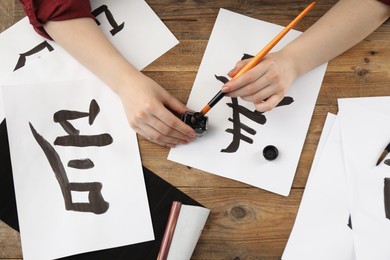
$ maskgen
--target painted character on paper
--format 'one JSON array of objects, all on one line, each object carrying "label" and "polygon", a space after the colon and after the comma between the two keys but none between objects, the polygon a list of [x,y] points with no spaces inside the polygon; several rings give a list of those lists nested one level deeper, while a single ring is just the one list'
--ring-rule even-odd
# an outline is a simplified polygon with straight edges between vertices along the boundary
[{"label": "painted character on paper", "polygon": [[[37,132],[31,123],[29,123],[31,131],[35,139],[43,151],[51,167],[60,186],[64,200],[66,210],[70,210],[82,212],[91,212],[97,214],[103,214],[109,209],[109,203],[105,201],[101,193],[103,186],[101,182],[92,182],[84,183],[70,182],[63,164],[59,155],[51,144]],[[110,145],[113,141],[112,137],[108,133],[93,135],[80,135],[80,131],[73,126],[69,121],[87,117],[89,125],[92,125],[100,110],[97,102],[93,99],[90,103],[89,112],[84,112],[65,110],[60,110],[54,114],[54,122],[59,123],[68,135],[56,137],[53,145],[80,147],[88,147],[93,146],[100,147]],[[93,162],[89,159],[82,159],[69,160],[67,167],[73,168],[81,170],[89,169],[94,167]],[[82,192],[88,192],[88,203],[84,202],[73,202],[71,191]]]},{"label": "painted character on paper", "polygon": [[[385,212],[386,218],[390,220],[390,178],[385,178],[384,181],[384,200]],[[390,166],[390,159],[388,159],[384,161],[384,164]]]}]

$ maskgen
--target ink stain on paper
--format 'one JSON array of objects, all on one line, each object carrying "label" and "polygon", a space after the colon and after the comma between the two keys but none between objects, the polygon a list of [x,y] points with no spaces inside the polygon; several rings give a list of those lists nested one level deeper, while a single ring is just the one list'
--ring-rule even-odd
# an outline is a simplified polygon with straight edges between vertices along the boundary
[{"label": "ink stain on paper", "polygon": [[[91,13],[95,18],[102,13],[104,13],[109,23],[112,27],[112,28],[110,31],[111,35],[113,36],[119,32],[124,28],[124,21],[122,24],[118,25],[113,15],[107,6],[108,5],[103,5],[93,10]],[[101,24],[98,19],[95,19],[96,23],[99,25]]]},{"label": "ink stain on paper", "polygon": [[93,161],[87,158],[88,159],[76,159],[68,161],[68,165],[67,166],[71,168],[84,169],[90,169],[94,167],[94,165]]},{"label": "ink stain on paper", "polygon": [[348,222],[347,224],[350,229],[352,230],[353,229],[352,226],[352,222],[351,215],[349,215]]},{"label": "ink stain on paper", "polygon": [[385,178],[384,181],[384,205],[386,218],[390,220],[390,178]]},{"label": "ink stain on paper", "polygon": [[384,162],[384,164],[388,165],[389,167],[390,165],[390,159],[386,159]]},{"label": "ink stain on paper", "polygon": [[47,41],[43,41],[43,42],[39,44],[30,50],[26,52],[19,55],[19,58],[15,67],[14,70],[15,71],[25,66],[27,59],[27,57],[31,56],[42,51],[46,48],[47,48],[49,52],[53,51],[54,49]]},{"label": "ink stain on paper", "polygon": [[91,146],[105,146],[110,144],[114,141],[113,140],[110,134],[107,133],[96,135],[75,135],[61,136],[57,137],[55,141],[54,142],[55,145],[66,146],[84,147]]}]

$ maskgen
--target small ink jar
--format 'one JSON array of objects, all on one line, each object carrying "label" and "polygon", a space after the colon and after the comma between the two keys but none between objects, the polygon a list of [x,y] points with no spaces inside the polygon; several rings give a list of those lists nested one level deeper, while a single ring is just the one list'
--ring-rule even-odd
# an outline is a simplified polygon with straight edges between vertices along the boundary
[{"label": "small ink jar", "polygon": [[265,159],[270,161],[275,160],[278,156],[279,153],[277,148],[276,147],[272,145],[267,145],[263,150],[263,155]]},{"label": "small ink jar", "polygon": [[207,130],[208,122],[208,117],[206,116],[201,115],[200,112],[191,112],[187,111],[181,116],[181,120],[188,125],[192,127],[195,131],[197,137],[201,137]]}]

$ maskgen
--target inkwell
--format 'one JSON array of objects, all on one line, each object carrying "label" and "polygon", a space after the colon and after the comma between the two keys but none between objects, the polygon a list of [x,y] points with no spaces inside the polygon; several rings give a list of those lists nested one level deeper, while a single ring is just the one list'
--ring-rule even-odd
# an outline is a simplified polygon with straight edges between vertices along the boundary
[{"label": "inkwell", "polygon": [[188,125],[194,129],[197,137],[200,137],[207,131],[208,117],[203,115],[199,112],[193,112],[187,111],[181,116],[181,120]]}]

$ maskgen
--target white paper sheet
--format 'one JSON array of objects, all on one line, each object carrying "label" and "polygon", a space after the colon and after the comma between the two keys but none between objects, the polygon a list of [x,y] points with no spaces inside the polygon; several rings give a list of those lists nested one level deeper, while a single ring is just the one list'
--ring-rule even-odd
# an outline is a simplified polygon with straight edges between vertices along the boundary
[{"label": "white paper sheet", "polygon": [[[213,107],[207,115],[209,119],[209,130],[201,137],[191,144],[178,146],[170,151],[167,159],[186,165],[252,185],[279,194],[287,196],[290,190],[316,100],[326,68],[326,63],[303,76],[295,81],[286,95],[293,98],[294,102],[289,105],[282,106],[263,114],[262,120],[266,119],[265,123],[257,123],[240,114],[240,121],[257,133],[253,134],[241,129],[241,134],[252,140],[252,144],[240,140],[237,152],[227,153],[220,151],[227,148],[232,141],[233,135],[224,131],[233,127],[233,123],[228,120],[232,117],[232,110],[226,103],[233,103],[231,98],[226,97]],[[220,76],[226,76],[226,74],[245,53],[255,55],[284,28],[283,27],[258,20],[222,9],[219,13],[195,81],[192,90],[187,106],[198,111],[203,108],[220,89],[223,84],[215,78],[214,74]],[[271,162],[266,162],[262,155],[262,149],[268,145],[275,145],[279,151],[279,157]],[[272,51],[279,49],[298,36],[300,32],[291,30]],[[253,104],[238,99],[238,104],[254,111]]]},{"label": "white paper sheet", "polygon": [[352,231],[348,226],[349,212],[345,171],[341,144],[340,123],[336,116],[328,114],[326,122],[324,126],[311,171],[306,186],[294,226],[283,254],[282,259],[287,260],[309,260],[313,259],[322,260],[351,260],[355,259]]},{"label": "white paper sheet", "polygon": [[167,258],[167,260],[188,260],[190,259],[198,241],[200,236],[208,217],[210,210],[206,208],[197,206],[187,205],[182,205],[180,211],[175,230]]},{"label": "white paper sheet", "polygon": [[390,141],[390,117],[388,112],[390,111],[390,97],[372,97],[368,98],[339,99],[339,114],[341,122],[342,142],[346,168],[348,179],[348,183],[353,232],[356,254],[356,259],[376,259],[381,260],[390,259],[390,251],[388,243],[390,240],[390,219],[386,217],[384,203],[384,179],[390,177],[390,166],[383,163],[377,166],[376,165],[378,159],[383,150]]},{"label": "white paper sheet", "polygon": [[[23,259],[52,259],[80,253],[132,244],[154,239],[153,231],[138,147],[135,133],[129,126],[119,98],[106,86],[96,80],[66,82],[3,87],[7,120],[7,127],[9,139],[23,254]],[[102,184],[101,195],[108,206],[100,200],[90,206],[96,210],[96,205],[101,205],[101,211],[93,212],[80,212],[78,206],[70,203],[71,207],[65,210],[65,197],[61,191],[60,183],[89,183],[98,182]],[[89,114],[90,100],[95,100],[101,110],[91,124],[88,117],[67,121],[80,131],[79,135],[68,133],[59,122],[54,122],[54,113],[61,110],[81,111]],[[57,137],[70,135],[74,138],[85,135],[92,136],[105,133],[112,137],[112,143],[91,144],[79,147],[66,140],[65,145],[53,144]],[[75,191],[68,185],[63,185],[65,191],[70,191],[73,202],[87,202],[94,197],[88,192]],[[55,161],[56,168],[52,168],[48,158],[56,158],[52,151],[45,150],[30,127],[29,122],[36,131],[57,153],[61,162]],[[95,166],[85,169],[69,167],[68,162],[74,159],[90,159]],[[61,164],[69,181],[62,179],[55,172],[61,171]],[[98,140],[106,140],[101,136]]]},{"label": "white paper sheet", "polygon": [[[118,0],[96,0],[91,2],[92,10],[96,10],[104,4],[109,8],[105,10],[111,13],[115,22],[118,26],[111,26],[104,12],[96,16],[102,30],[108,38],[135,67],[141,70],[149,64],[178,43],[178,41],[148,5],[145,1],[139,0],[126,1]],[[89,78],[95,77],[83,67],[61,48],[55,42],[47,40],[37,34],[30,25],[27,16],[7,30],[0,34],[0,85],[9,84],[13,81],[8,79],[6,83],[4,81],[12,71],[25,70],[27,66],[38,58],[53,59],[52,67],[41,67],[44,76],[40,81],[50,81],[71,80]],[[19,62],[21,55],[31,50],[37,46],[41,46],[41,51],[34,54],[26,55],[25,66],[21,66],[24,62]],[[4,114],[2,96],[0,91],[0,120],[4,120]],[[124,23],[123,29],[112,35],[110,31],[114,28],[118,27]],[[65,74],[70,75],[70,78],[60,78]],[[40,66],[39,63],[34,63],[34,66]],[[21,67],[16,70],[18,63]],[[70,71],[66,74],[64,71]]]}]

